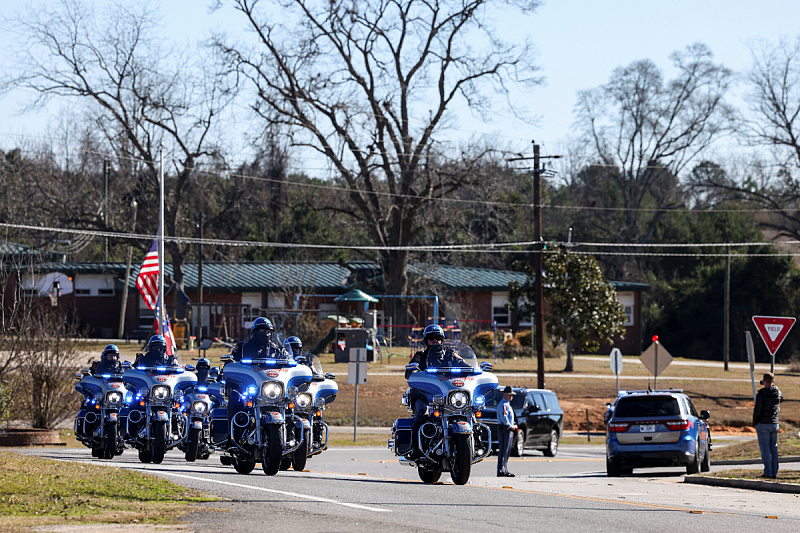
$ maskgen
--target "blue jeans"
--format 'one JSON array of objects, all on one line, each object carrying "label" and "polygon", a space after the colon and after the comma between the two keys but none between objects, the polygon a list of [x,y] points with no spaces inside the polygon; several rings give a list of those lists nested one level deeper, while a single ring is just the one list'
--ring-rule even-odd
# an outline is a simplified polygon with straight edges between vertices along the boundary
[{"label": "blue jeans", "polygon": [[777,444],[778,424],[770,424],[760,423],[755,426],[758,439],[758,443],[764,467],[764,477],[777,477],[779,462]]}]

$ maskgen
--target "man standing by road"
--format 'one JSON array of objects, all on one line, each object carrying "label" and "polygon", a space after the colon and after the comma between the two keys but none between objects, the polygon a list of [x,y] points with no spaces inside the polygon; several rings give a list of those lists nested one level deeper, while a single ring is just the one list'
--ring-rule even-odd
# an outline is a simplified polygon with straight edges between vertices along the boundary
[{"label": "man standing by road", "polygon": [[756,429],[760,451],[764,468],[763,477],[776,479],[779,465],[777,442],[777,437],[779,426],[780,403],[784,400],[781,392],[774,383],[774,375],[770,373],[764,373],[761,383],[764,387],[757,392],[753,414],[753,424]]},{"label": "man standing by road", "polygon": [[515,393],[510,386],[506,386],[503,391],[503,399],[498,402],[497,409],[498,435],[499,446],[498,453],[497,477],[516,477],[508,471],[507,465],[514,433],[518,429],[514,421],[514,412],[512,407],[509,403]]}]

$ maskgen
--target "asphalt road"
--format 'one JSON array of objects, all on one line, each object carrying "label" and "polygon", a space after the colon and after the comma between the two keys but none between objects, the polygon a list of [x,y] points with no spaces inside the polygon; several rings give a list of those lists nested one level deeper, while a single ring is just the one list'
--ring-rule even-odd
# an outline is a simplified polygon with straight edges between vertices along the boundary
[{"label": "asphalt road", "polygon": [[30,448],[17,451],[62,460],[102,463],[149,472],[180,484],[220,496],[230,501],[199,505],[186,519],[185,529],[201,532],[326,531],[552,531],[556,532],[609,531],[770,531],[800,531],[800,496],[682,483],[685,470],[677,468],[635,470],[632,477],[610,479],[605,476],[604,446],[562,445],[556,458],[548,459],[537,452],[510,461],[509,468],[516,478],[497,478],[494,456],[474,466],[468,486],[454,486],[447,473],[442,476],[442,484],[426,485],[420,482],[415,469],[399,464],[388,449],[369,447],[332,448],[309,460],[306,472],[285,471],[269,478],[258,468],[248,475],[237,474],[232,467],[221,466],[217,454],[206,461],[186,463],[179,452],[169,452],[161,465],[141,464],[131,450],[109,462],[92,459],[88,449]]}]

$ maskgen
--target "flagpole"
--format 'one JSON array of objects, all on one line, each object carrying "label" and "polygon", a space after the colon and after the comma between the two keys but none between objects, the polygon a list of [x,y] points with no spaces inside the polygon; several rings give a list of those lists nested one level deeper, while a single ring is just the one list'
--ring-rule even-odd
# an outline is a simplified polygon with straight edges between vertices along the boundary
[{"label": "flagpole", "polygon": [[165,312],[165,303],[163,298],[164,290],[164,152],[164,145],[162,141],[161,145],[160,164],[159,195],[160,202],[159,207],[158,254],[159,265],[158,288],[158,308],[156,317],[158,321],[159,334],[163,335],[164,316]]}]

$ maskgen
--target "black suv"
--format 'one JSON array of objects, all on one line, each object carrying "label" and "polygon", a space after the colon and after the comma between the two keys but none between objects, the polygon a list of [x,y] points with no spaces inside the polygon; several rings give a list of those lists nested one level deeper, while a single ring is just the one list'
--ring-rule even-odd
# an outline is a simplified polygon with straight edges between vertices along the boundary
[{"label": "black suv", "polygon": [[[560,438],[563,432],[563,411],[554,392],[544,389],[533,389],[513,387],[514,395],[510,402],[515,414],[515,419],[520,431],[516,432],[511,451],[511,456],[522,456],[526,448],[541,450],[545,456],[552,457],[556,455]],[[502,391],[504,387],[499,387],[485,395],[486,400],[481,421],[491,429],[493,450],[496,451],[498,447],[497,426],[497,413],[496,408],[503,395]]]}]

